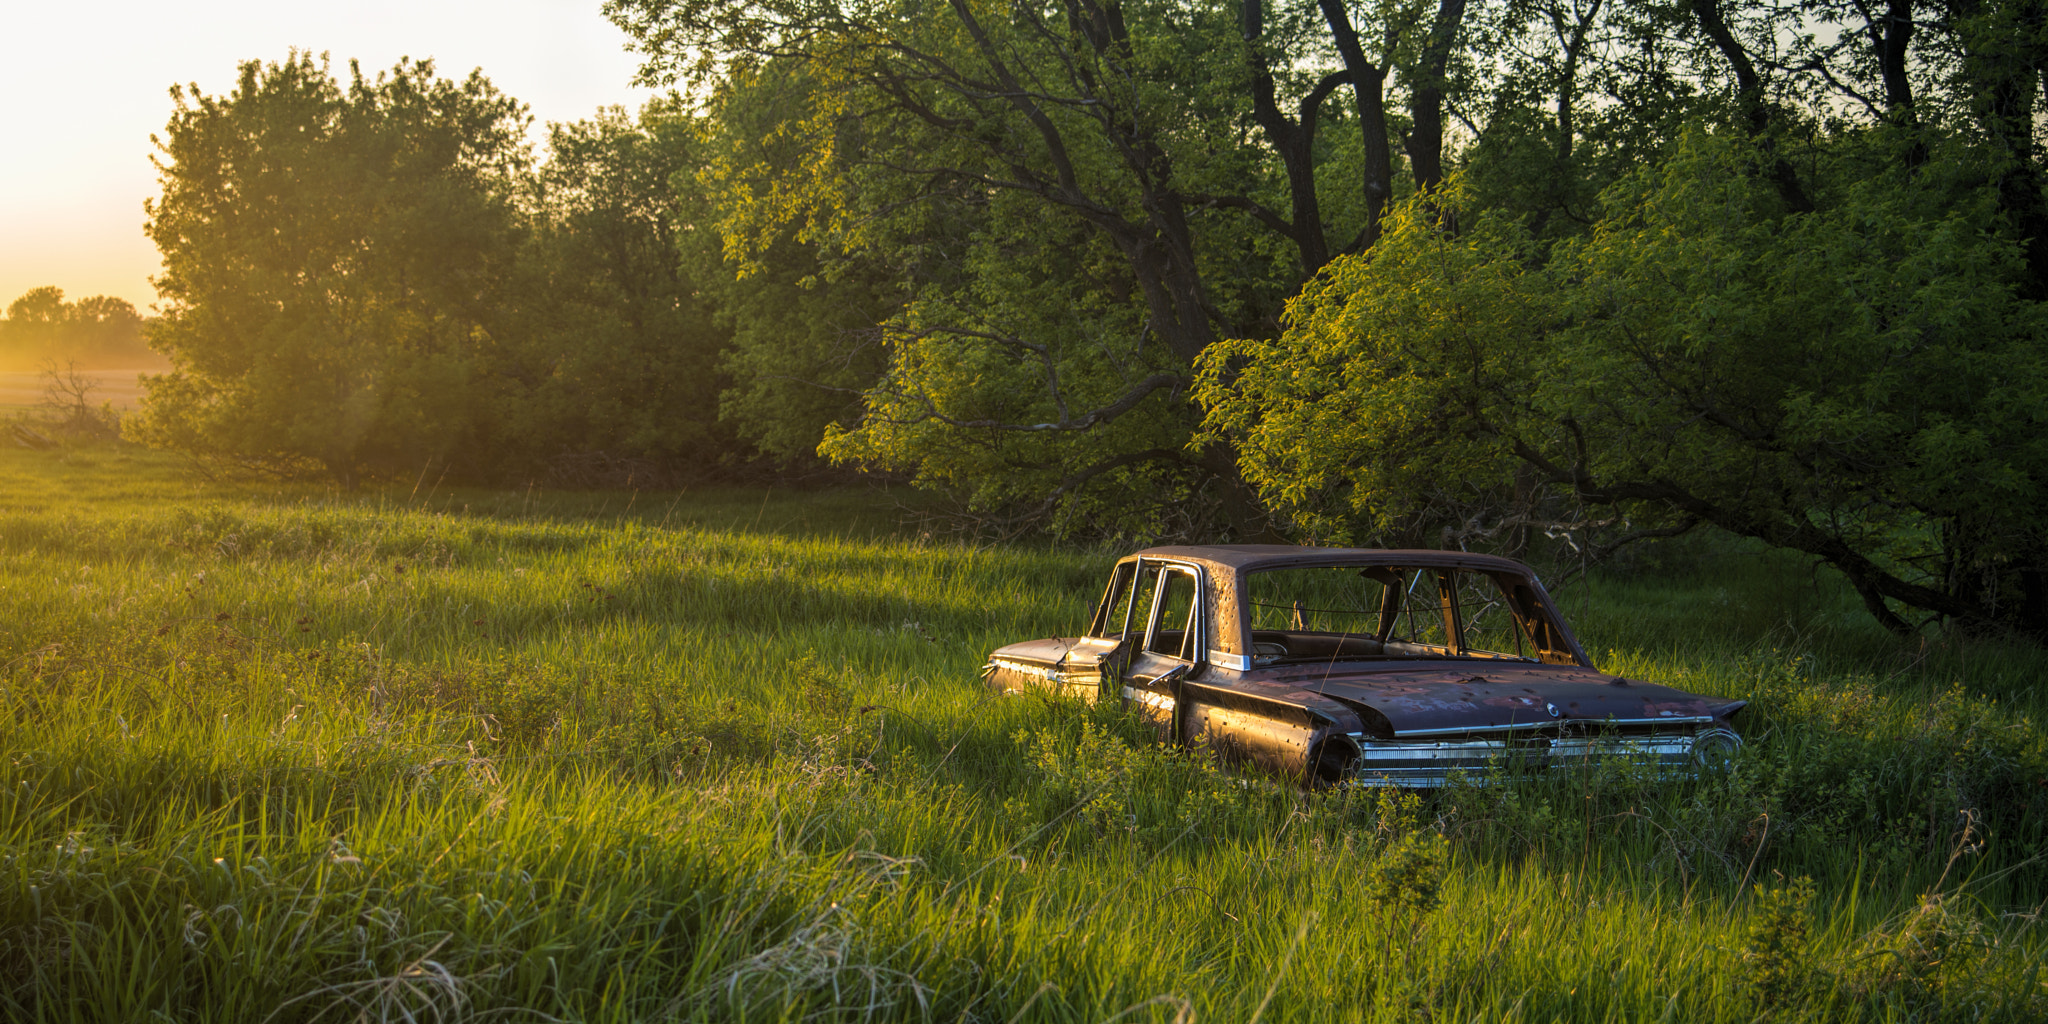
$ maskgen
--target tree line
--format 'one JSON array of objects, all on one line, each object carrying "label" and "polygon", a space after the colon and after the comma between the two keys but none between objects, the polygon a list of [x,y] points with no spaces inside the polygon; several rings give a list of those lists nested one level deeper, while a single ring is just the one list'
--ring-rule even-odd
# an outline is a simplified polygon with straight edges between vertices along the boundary
[{"label": "tree line", "polygon": [[10,302],[0,320],[0,365],[27,367],[41,363],[82,362],[92,365],[153,362],[155,357],[146,343],[146,319],[126,300],[108,296],[92,296],[68,302],[61,287],[45,286],[30,289]]},{"label": "tree line", "polygon": [[634,120],[617,111],[547,128],[545,160],[531,153],[525,108],[477,74],[451,81],[420,60],[371,76],[352,66],[344,82],[311,55],[294,53],[281,63],[244,63],[235,89],[225,97],[174,89],[178,109],[159,143],[162,193],[150,203],[148,229],[163,254],[164,313],[150,335],[176,368],[147,381],[148,397],[133,433],[152,443],[287,472],[314,469],[349,487],[368,477],[434,472],[462,479],[530,479],[553,470],[656,484],[685,472],[716,472],[738,449],[737,433],[717,418],[731,329],[716,322],[716,287],[694,190],[673,187],[694,156],[690,120],[658,104]]},{"label": "tree line", "polygon": [[164,192],[150,209],[168,306],[155,340],[180,366],[153,384],[144,436],[254,460],[315,463],[345,482],[434,462],[487,477],[594,452],[670,465],[818,458],[947,490],[991,523],[1069,532],[1514,548],[1543,533],[1592,549],[1709,528],[1800,551],[1844,574],[1877,620],[1903,633],[1937,620],[2048,635],[2042,299],[2048,298],[2048,204],[2039,139],[2048,25],[2042,0],[1811,0],[1797,4],[1643,0],[844,2],[832,0],[609,0],[605,12],[639,42],[645,81],[674,91],[642,112],[550,127],[544,159],[524,149],[524,111],[478,76],[450,82],[420,62],[339,83],[308,56],[248,66],[228,97],[187,91],[162,143]]}]

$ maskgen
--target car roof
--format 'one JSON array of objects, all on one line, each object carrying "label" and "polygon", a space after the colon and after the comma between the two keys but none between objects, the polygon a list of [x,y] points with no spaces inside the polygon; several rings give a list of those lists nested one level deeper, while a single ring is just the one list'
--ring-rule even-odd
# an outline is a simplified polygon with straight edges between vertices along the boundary
[{"label": "car roof", "polygon": [[1389,565],[1440,568],[1461,568],[1533,576],[1531,569],[1512,559],[1460,551],[1425,549],[1383,549],[1322,547],[1270,544],[1236,544],[1232,545],[1175,545],[1147,548],[1125,557],[1156,557],[1200,562],[1241,572],[1293,567]]}]

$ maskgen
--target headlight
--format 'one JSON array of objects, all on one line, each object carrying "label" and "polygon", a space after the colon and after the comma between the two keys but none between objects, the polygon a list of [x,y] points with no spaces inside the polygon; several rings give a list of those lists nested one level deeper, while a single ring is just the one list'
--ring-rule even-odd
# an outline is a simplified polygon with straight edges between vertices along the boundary
[{"label": "headlight", "polygon": [[1742,738],[1732,730],[1724,727],[1714,727],[1695,735],[1691,744],[1690,761],[1701,770],[1711,772],[1726,769],[1742,745]]}]

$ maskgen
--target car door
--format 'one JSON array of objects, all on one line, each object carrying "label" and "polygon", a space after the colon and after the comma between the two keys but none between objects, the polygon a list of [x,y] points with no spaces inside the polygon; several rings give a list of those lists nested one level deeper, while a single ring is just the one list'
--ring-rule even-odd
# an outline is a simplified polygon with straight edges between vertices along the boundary
[{"label": "car door", "polygon": [[1059,674],[1064,690],[1092,704],[1099,698],[1116,699],[1132,654],[1141,646],[1147,624],[1145,609],[1136,607],[1140,565],[1136,560],[1118,563],[1085,635],[1076,639],[1059,664]]},{"label": "car door", "polygon": [[1133,652],[1120,689],[1126,704],[1154,724],[1163,740],[1176,735],[1176,715],[1180,700],[1180,683],[1198,667],[1206,641],[1202,578],[1195,567],[1180,563],[1147,561],[1141,564],[1134,613],[1141,608],[1146,616],[1142,644]]}]

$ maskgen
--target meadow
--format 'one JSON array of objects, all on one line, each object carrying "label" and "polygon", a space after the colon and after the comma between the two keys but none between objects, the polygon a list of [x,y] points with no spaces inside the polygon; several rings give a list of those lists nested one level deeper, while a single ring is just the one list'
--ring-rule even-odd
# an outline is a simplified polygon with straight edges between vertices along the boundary
[{"label": "meadow", "polygon": [[[49,376],[41,369],[9,371],[0,363],[0,414],[40,412],[47,408]],[[138,377],[145,371],[129,369],[80,370],[81,377],[94,384],[88,395],[92,406],[96,407],[102,402],[110,403],[118,410],[129,410],[139,405],[143,391]]]},{"label": "meadow", "polygon": [[0,1008],[16,1020],[369,1021],[2036,1021],[2048,1016],[2048,744],[2042,736],[2048,654],[1999,639],[1889,639],[1828,576],[1798,562],[1707,538],[1666,548],[1561,587],[1560,600],[1601,668],[1754,702],[1741,722],[1749,744],[1728,773],[1677,784],[1611,771],[1412,797],[1364,789],[1308,794],[1223,772],[1199,755],[1152,747],[1115,711],[987,693],[977,671],[995,645],[1079,629],[1118,549],[964,542],[905,519],[902,492],[730,490],[651,494],[449,490],[425,479],[347,495],[310,485],[207,480],[163,454],[105,447],[0,453]]}]

